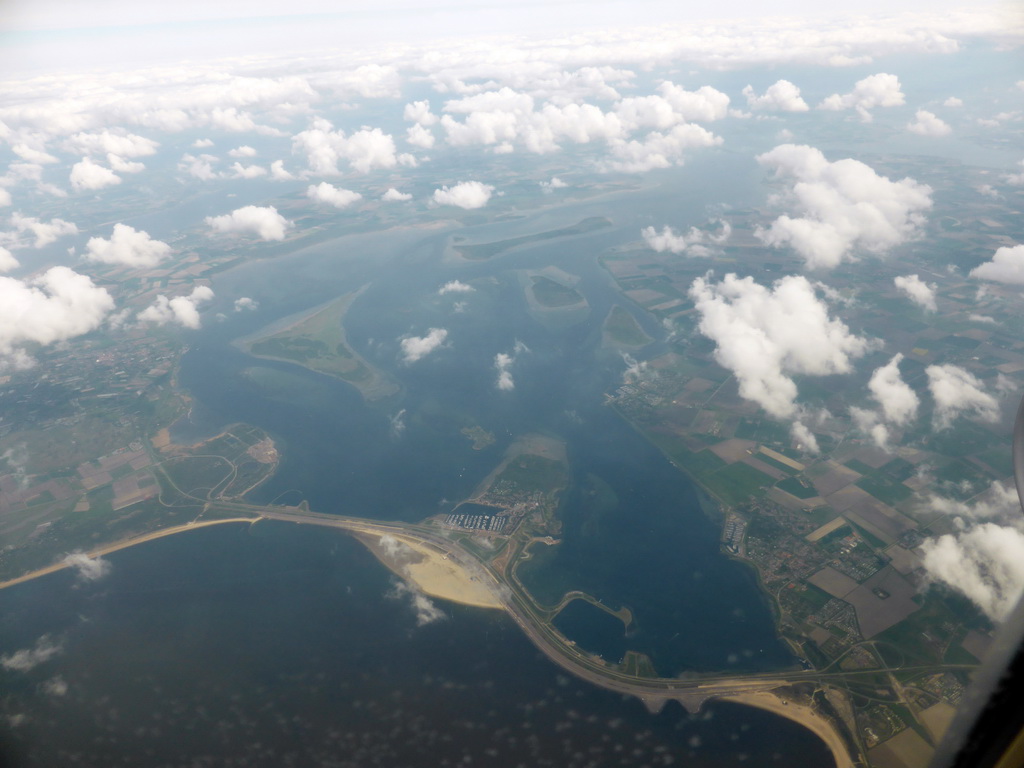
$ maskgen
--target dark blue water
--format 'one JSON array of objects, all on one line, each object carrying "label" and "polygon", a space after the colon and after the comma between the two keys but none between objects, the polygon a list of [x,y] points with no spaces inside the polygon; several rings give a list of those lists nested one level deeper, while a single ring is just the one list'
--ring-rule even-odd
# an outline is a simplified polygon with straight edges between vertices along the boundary
[{"label": "dark blue water", "polygon": [[578,599],[570,602],[557,615],[553,623],[563,634],[572,637],[579,637],[578,647],[590,653],[596,654],[612,664],[621,662],[626,651],[625,628],[619,619],[584,600]]},{"label": "dark blue water", "polygon": [[0,650],[31,649],[45,633],[60,651],[26,672],[0,668],[0,742],[13,766],[132,766],[136,768],[183,766],[447,766],[464,765],[573,767],[680,765],[705,767],[794,765],[794,754],[805,768],[833,765],[821,742],[799,726],[750,708],[714,703],[694,718],[673,703],[655,717],[639,703],[574,680],[543,658],[503,613],[440,604],[440,619],[420,625],[410,599],[359,544],[335,531],[263,522],[256,526],[230,525],[159,540],[111,555],[112,571],[102,582],[78,585],[70,573],[61,573],[0,592]]},{"label": "dark blue water", "polygon": [[[624,365],[619,354],[601,348],[601,323],[612,304],[623,300],[595,259],[613,245],[635,239],[638,231],[622,199],[570,211],[546,212],[532,219],[462,230],[470,239],[483,240],[566,225],[586,215],[608,215],[615,224],[610,230],[513,251],[485,263],[447,264],[443,259],[447,233],[364,234],[312,248],[288,258],[225,274],[226,291],[252,293],[282,316],[367,284],[344,321],[350,343],[401,385],[400,395],[370,406],[347,384],[291,365],[258,361],[229,346],[239,329],[213,329],[185,356],[181,380],[195,397],[204,428],[242,420],[270,431],[283,458],[277,474],[253,494],[254,501],[296,503],[304,498],[314,510],[389,520],[418,521],[467,497],[518,435],[539,431],[566,440],[573,478],[594,476],[612,490],[618,502],[594,525],[588,500],[575,485],[566,494],[564,543],[531,562],[521,575],[542,600],[554,604],[568,589],[582,589],[611,605],[628,605],[637,622],[627,647],[648,654],[661,674],[673,675],[692,670],[763,670],[791,665],[793,657],[776,636],[770,611],[749,569],[720,555],[717,526],[704,515],[692,484],[604,403],[603,393],[618,385]],[[590,320],[554,331],[530,315],[516,271],[553,264],[575,275],[591,307]],[[448,329],[447,346],[412,365],[400,361],[399,339],[406,334],[423,335],[431,326]],[[517,385],[511,393],[495,389],[494,354],[511,351],[518,340],[528,347],[511,368]],[[475,285],[476,292],[458,295],[466,310],[455,313],[451,296],[437,296],[437,287],[454,278]],[[477,424],[496,435],[496,444],[478,452],[459,430]],[[613,640],[596,631],[582,631],[569,637],[592,647]],[[653,336],[664,335],[648,317],[636,312]],[[650,195],[629,204],[646,211]],[[392,421],[401,412],[404,428],[397,434]]]}]

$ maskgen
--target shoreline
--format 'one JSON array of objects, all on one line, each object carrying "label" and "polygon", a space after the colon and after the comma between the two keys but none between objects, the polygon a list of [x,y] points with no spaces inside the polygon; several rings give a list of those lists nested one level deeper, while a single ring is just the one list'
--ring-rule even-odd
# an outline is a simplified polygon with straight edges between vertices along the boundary
[{"label": "shoreline", "polygon": [[810,707],[792,702],[786,703],[772,691],[753,691],[744,693],[728,694],[716,697],[716,699],[753,707],[767,711],[792,721],[808,729],[824,742],[836,761],[836,768],[855,768],[855,764],[842,737],[834,726]]}]

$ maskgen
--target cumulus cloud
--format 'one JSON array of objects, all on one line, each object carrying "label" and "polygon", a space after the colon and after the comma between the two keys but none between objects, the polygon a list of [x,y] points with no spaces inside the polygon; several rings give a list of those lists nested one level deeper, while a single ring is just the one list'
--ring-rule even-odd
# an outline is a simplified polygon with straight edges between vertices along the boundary
[{"label": "cumulus cloud", "polygon": [[438,291],[438,295],[444,295],[450,293],[464,293],[473,292],[476,290],[470,285],[457,280],[453,280],[444,284]]},{"label": "cumulus cloud", "polygon": [[236,312],[249,311],[253,311],[259,308],[259,302],[252,298],[248,297],[240,297],[234,301],[234,308]]},{"label": "cumulus cloud", "polygon": [[1003,246],[997,249],[991,261],[972,269],[969,276],[973,278],[1017,285],[1024,285],[1024,245]]},{"label": "cumulus cloud", "polygon": [[427,100],[413,102],[405,105],[403,115],[404,119],[422,126],[430,126],[438,123],[438,117],[431,112],[430,102]]},{"label": "cumulus cloud", "polygon": [[929,382],[929,389],[935,401],[935,409],[934,420],[936,429],[947,429],[960,414],[971,414],[984,421],[996,423],[999,417],[999,404],[995,397],[984,391],[983,385],[979,379],[963,368],[951,364],[927,366],[926,371]]},{"label": "cumulus cloud", "polygon": [[709,86],[704,86],[695,91],[689,91],[669,81],[660,84],[655,95],[625,98],[616,105],[615,113],[627,131],[645,127],[661,130],[686,122],[711,122],[727,117],[730,100],[727,95]]},{"label": "cumulus cloud", "polygon": [[660,252],[668,251],[673,253],[699,257],[708,257],[716,254],[717,250],[711,246],[723,245],[730,238],[732,230],[730,225],[724,220],[718,218],[719,231],[713,234],[692,226],[687,233],[679,234],[666,225],[659,234],[653,226],[649,226],[640,231],[646,244],[653,250]]},{"label": "cumulus cloud", "polygon": [[237,161],[230,166],[230,170],[233,171],[233,178],[249,179],[258,178],[267,175],[267,170],[261,166],[255,165],[244,166]]},{"label": "cumulus cloud", "polygon": [[11,151],[27,162],[37,164],[49,164],[58,162],[58,158],[48,153],[43,150],[24,143],[16,143],[11,146]]},{"label": "cumulus cloud", "polygon": [[296,177],[284,168],[284,164],[282,160],[276,160],[271,163],[270,170],[270,176],[273,180],[282,181],[294,180]]},{"label": "cumulus cloud", "polygon": [[548,194],[552,193],[554,190],[568,187],[568,184],[559,178],[554,176],[548,181],[542,181],[538,183],[541,188],[543,193]]},{"label": "cumulus cloud", "polygon": [[957,108],[962,107],[964,102],[958,97],[949,97],[943,102],[943,106],[951,108]]},{"label": "cumulus cloud", "polygon": [[0,246],[0,273],[6,273],[20,266],[19,262],[8,249]]},{"label": "cumulus cloud", "polygon": [[120,178],[110,169],[95,163],[88,157],[83,157],[81,161],[73,165],[69,177],[72,187],[76,190],[96,190],[122,183]]},{"label": "cumulus cloud", "polygon": [[921,109],[916,111],[915,120],[907,125],[907,130],[918,135],[929,137],[942,137],[950,134],[952,130],[950,126],[934,114],[926,110]]},{"label": "cumulus cloud", "polygon": [[114,227],[110,239],[94,237],[89,240],[83,258],[88,261],[110,264],[117,264],[132,267],[153,267],[170,254],[172,249],[167,243],[152,239],[148,233],[118,222]]},{"label": "cumulus cloud", "polygon": [[495,188],[491,185],[484,184],[478,181],[468,181],[459,183],[451,187],[444,186],[434,191],[432,198],[433,202],[439,205],[451,205],[466,209],[476,209],[486,206],[492,195]]},{"label": "cumulus cloud", "polygon": [[815,436],[807,426],[800,421],[792,422],[791,429],[791,436],[797,445],[798,449],[806,453],[815,454],[820,453],[820,448]]},{"label": "cumulus cloud", "polygon": [[78,233],[78,227],[73,223],[57,218],[45,222],[37,218],[24,216],[17,211],[11,217],[10,221],[16,232],[20,234],[31,232],[35,239],[33,244],[35,248],[41,248],[54,242],[59,238],[64,236]]},{"label": "cumulus cloud", "polygon": [[856,83],[852,92],[844,95],[834,94],[828,97],[819,105],[819,109],[838,111],[852,109],[856,111],[863,122],[869,122],[873,119],[870,110],[879,107],[890,107],[903,105],[906,101],[898,79],[894,74],[880,73],[864,78]]},{"label": "cumulus cloud", "polygon": [[598,165],[601,170],[628,173],[639,173],[683,164],[683,154],[687,149],[711,147],[722,144],[723,139],[695,124],[687,123],[676,126],[667,133],[651,132],[641,140],[615,140],[610,142],[611,158]]},{"label": "cumulus cloud", "polygon": [[385,202],[407,201],[412,199],[412,195],[408,193],[403,193],[392,187],[387,190],[381,197],[380,199]]},{"label": "cumulus cloud", "polygon": [[110,166],[112,171],[120,173],[138,173],[145,169],[145,164],[138,162],[128,161],[118,155],[111,153],[107,153],[107,161]]},{"label": "cumulus cloud", "polygon": [[112,567],[110,562],[99,557],[92,558],[81,552],[76,552],[66,556],[63,561],[67,566],[75,570],[79,579],[83,581],[95,581],[101,579],[109,573]]},{"label": "cumulus cloud", "polygon": [[[134,134],[126,132],[112,132],[108,130],[97,132],[80,132],[69,137],[64,144],[65,149],[73,153],[84,155],[106,155],[113,154],[119,157],[137,157],[150,156],[156,153],[159,143],[153,140]],[[213,144],[202,145],[197,141],[193,146],[208,146]]]},{"label": "cumulus cloud", "polygon": [[758,228],[754,234],[765,243],[775,247],[790,246],[802,257],[809,268],[831,268],[850,258],[855,247],[878,255],[918,234],[925,219],[922,212],[931,207],[931,188],[908,178],[895,182],[878,174],[864,163],[851,159],[829,162],[819,150],[805,145],[783,144],[758,157],[759,163],[775,170],[776,176],[795,178],[790,197],[800,216],[781,215],[766,229]]},{"label": "cumulus cloud", "polygon": [[[1024,185],[1024,169],[1020,172],[1016,173],[1003,175],[1001,178],[1006,183],[1012,186],[1020,186]],[[1017,165],[1023,169],[1024,167],[1024,159],[1017,164]]]},{"label": "cumulus cloud", "polygon": [[985,522],[970,527],[964,531],[948,534],[925,541],[922,545],[924,568],[932,579],[944,583],[968,597],[992,619],[998,621],[1005,619],[1018,601],[1024,588],[1024,533],[1014,526]]},{"label": "cumulus cloud", "polygon": [[446,614],[423,594],[403,581],[396,581],[393,590],[386,595],[390,598],[398,600],[406,599],[415,614],[417,626],[424,626],[446,618]]},{"label": "cumulus cloud", "polygon": [[433,147],[436,140],[434,134],[427,128],[417,123],[407,129],[406,139],[409,144],[425,149],[429,149]]},{"label": "cumulus cloud", "polygon": [[214,297],[214,292],[207,286],[198,286],[187,296],[180,296],[168,299],[166,295],[159,295],[154,303],[141,312],[137,316],[140,321],[162,325],[170,323],[175,323],[190,329],[199,329],[202,324],[197,306],[210,300]]},{"label": "cumulus cloud", "polygon": [[829,316],[828,304],[817,296],[815,286],[803,276],[788,276],[776,281],[770,289],[755,283],[752,278],[728,274],[719,284],[710,283],[708,278],[697,278],[688,291],[700,316],[699,331],[716,343],[715,360],[736,376],[741,396],[757,403],[773,416],[783,419],[793,417],[796,412],[797,387],[790,374],[826,375],[850,372],[852,359],[862,356],[870,347],[869,341],[852,334],[844,323]]},{"label": "cumulus cloud", "polygon": [[871,395],[878,403],[886,420],[900,426],[906,425],[916,417],[920,401],[915,391],[904,382],[900,374],[899,365],[904,355],[897,353],[887,364],[876,369],[873,373],[868,385]]},{"label": "cumulus cloud", "polygon": [[497,372],[497,376],[495,384],[496,388],[502,391],[512,391],[515,387],[515,382],[511,372],[511,368],[516,361],[518,356],[529,351],[526,345],[522,342],[517,340],[511,352],[507,353],[499,353],[495,355],[494,362],[494,367]]},{"label": "cumulus cloud", "polygon": [[746,99],[749,107],[753,110],[792,112],[804,112],[809,110],[807,103],[801,98],[799,87],[784,79],[780,79],[766,90],[765,95],[758,96],[751,85],[747,85],[742,92]]},{"label": "cumulus cloud", "polygon": [[209,139],[198,139],[193,142],[191,146],[198,149],[207,148],[214,146],[214,142]]},{"label": "cumulus cloud", "polygon": [[0,657],[0,666],[7,670],[22,672],[27,672],[42,664],[63,652],[63,646],[48,635],[43,635],[32,648],[19,650],[12,654]]},{"label": "cumulus cloud", "polygon": [[894,285],[914,303],[931,312],[937,312],[937,307],[935,297],[936,284],[929,284],[920,279],[917,274],[904,276],[898,276],[894,278]]},{"label": "cumulus cloud", "polygon": [[256,156],[257,152],[253,147],[247,145],[243,145],[228,151],[228,155],[233,158],[248,158]]},{"label": "cumulus cloud", "polygon": [[179,170],[183,171],[194,177],[203,181],[208,181],[220,177],[219,173],[213,169],[213,164],[219,161],[215,156],[203,154],[197,157],[190,154],[185,154],[179,162],[177,166]]},{"label": "cumulus cloud", "polygon": [[8,277],[0,277],[0,363],[6,362],[17,367],[28,367],[32,362],[22,347],[31,343],[46,345],[80,336],[98,328],[114,307],[114,301],[106,290],[93,284],[91,279],[63,266],[51,268],[41,275],[24,281]]},{"label": "cumulus cloud", "polygon": [[340,174],[338,163],[344,161],[355,171],[365,173],[378,168],[386,169],[395,167],[399,163],[393,138],[378,128],[364,128],[348,136],[344,131],[334,131],[331,123],[319,118],[311,128],[294,136],[292,142],[293,153],[305,157],[310,173],[321,176],[331,176]]},{"label": "cumulus cloud", "polygon": [[216,232],[224,234],[242,234],[251,233],[266,241],[284,239],[286,230],[291,226],[291,222],[285,219],[273,206],[261,207],[249,205],[235,210],[228,214],[212,217],[207,217],[203,220]]},{"label": "cumulus cloud", "polygon": [[336,187],[326,182],[322,182],[318,185],[310,185],[307,190],[307,197],[316,202],[330,205],[339,209],[345,208],[362,199],[362,194],[349,190]]},{"label": "cumulus cloud", "polygon": [[403,361],[408,364],[415,363],[444,345],[448,333],[447,329],[431,328],[426,335],[421,337],[411,336],[402,339],[400,343]]}]

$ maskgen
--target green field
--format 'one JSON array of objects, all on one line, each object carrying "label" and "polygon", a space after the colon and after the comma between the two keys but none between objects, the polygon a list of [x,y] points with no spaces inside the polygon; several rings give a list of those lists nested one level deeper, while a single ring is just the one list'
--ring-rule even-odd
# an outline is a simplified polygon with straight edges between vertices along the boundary
[{"label": "green field", "polygon": [[348,344],[342,321],[349,307],[359,294],[355,292],[342,296],[297,322],[279,331],[249,340],[244,346],[247,352],[258,357],[292,362],[308,369],[341,379],[357,387],[368,400],[383,398],[395,393],[398,387],[357,354]]},{"label": "green field", "polygon": [[549,308],[557,308],[575,305],[583,301],[583,297],[574,289],[543,276],[535,276],[531,277],[533,295],[541,306]]},{"label": "green field", "polygon": [[636,348],[644,346],[654,340],[645,333],[632,314],[619,305],[614,305],[605,321],[603,329],[607,340],[616,345]]}]

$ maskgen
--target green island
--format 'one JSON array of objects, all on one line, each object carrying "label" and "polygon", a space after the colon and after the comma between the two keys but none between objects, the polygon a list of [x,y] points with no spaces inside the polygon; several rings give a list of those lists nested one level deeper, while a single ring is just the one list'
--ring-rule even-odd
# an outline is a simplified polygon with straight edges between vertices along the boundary
[{"label": "green island", "polygon": [[362,291],[355,291],[294,317],[275,325],[237,343],[247,352],[257,357],[294,363],[313,371],[338,378],[355,386],[368,401],[383,399],[398,392],[398,386],[383,373],[357,354],[347,342],[343,321],[348,309]]},{"label": "green island", "polygon": [[484,243],[459,243],[452,246],[455,253],[465,259],[475,261],[486,260],[512,249],[557,238],[576,236],[591,233],[612,225],[606,217],[588,217],[574,225],[558,229],[496,241]]},{"label": "green island", "polygon": [[605,319],[602,329],[603,333],[603,342],[604,346],[622,347],[632,349],[639,349],[654,341],[642,328],[632,314],[619,305],[614,305]]},{"label": "green island", "polygon": [[530,314],[549,329],[567,328],[585,321],[590,316],[590,305],[585,296],[575,288],[580,278],[554,266],[549,266],[539,270],[525,270],[518,273],[518,278],[524,294]]}]

